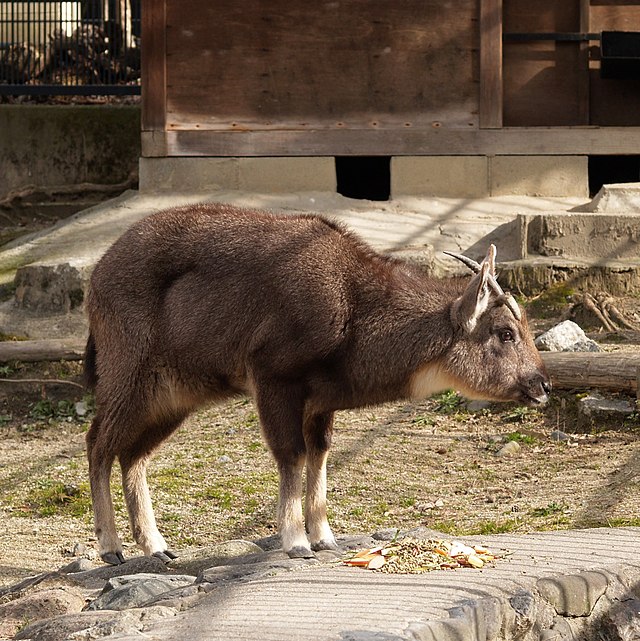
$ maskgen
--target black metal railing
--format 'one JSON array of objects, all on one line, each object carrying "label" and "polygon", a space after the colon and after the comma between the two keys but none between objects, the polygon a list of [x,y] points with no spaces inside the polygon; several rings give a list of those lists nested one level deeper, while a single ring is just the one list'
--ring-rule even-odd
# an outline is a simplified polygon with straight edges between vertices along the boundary
[{"label": "black metal railing", "polygon": [[0,1],[0,94],[11,95],[120,95],[140,93],[140,0],[79,0],[73,1],[45,0]]}]

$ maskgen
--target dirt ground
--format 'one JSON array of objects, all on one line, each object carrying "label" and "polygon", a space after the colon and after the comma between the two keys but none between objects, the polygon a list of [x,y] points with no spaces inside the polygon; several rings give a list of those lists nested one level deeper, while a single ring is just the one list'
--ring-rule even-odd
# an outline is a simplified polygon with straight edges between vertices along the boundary
[{"label": "dirt ground", "polygon": [[[455,535],[640,524],[640,417],[635,413],[606,425],[581,419],[575,408],[584,390],[555,393],[545,409],[529,409],[512,405],[470,406],[451,392],[419,404],[401,403],[338,414],[333,448],[328,467],[330,519],[336,533],[372,532],[384,528],[410,528],[423,525]],[[58,379],[67,383],[0,384],[0,585],[8,585],[27,575],[59,568],[78,553],[96,559],[84,442],[91,415],[91,399],[69,382],[79,381],[79,364],[57,363],[37,367],[14,363],[0,368],[0,378]],[[160,528],[175,551],[234,538],[253,539],[274,533],[278,476],[261,438],[255,407],[244,398],[196,413],[159,451],[150,467],[150,482]],[[560,303],[552,298],[528,302],[534,334],[552,323]],[[117,470],[112,481],[118,522],[129,556],[140,554],[131,540]],[[640,350],[638,333],[590,334],[610,350]],[[632,299],[618,303],[636,319],[640,300]],[[516,452],[507,456],[498,454],[508,440],[519,444]],[[552,438],[554,430],[570,436],[561,442]]]}]

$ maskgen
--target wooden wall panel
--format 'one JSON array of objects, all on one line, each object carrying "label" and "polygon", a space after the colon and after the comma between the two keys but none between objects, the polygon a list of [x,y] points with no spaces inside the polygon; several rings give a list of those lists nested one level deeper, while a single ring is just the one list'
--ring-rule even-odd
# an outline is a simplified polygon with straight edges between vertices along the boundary
[{"label": "wooden wall panel", "polygon": [[[592,125],[611,126],[640,126],[640,79],[604,79],[599,76],[598,47],[592,47],[592,59],[590,73],[590,96],[591,110],[590,121]],[[640,31],[640,0],[633,2],[615,0],[592,0],[590,11],[590,30],[596,32],[605,31]]]},{"label": "wooden wall panel", "polygon": [[344,0],[340,2],[310,2],[306,0],[245,0],[169,0],[167,10],[167,129],[205,128],[222,130],[344,128],[476,127],[478,119],[478,37],[477,32],[478,0],[443,2],[439,0]]},{"label": "wooden wall panel", "polygon": [[[504,126],[572,126],[589,124],[584,103],[587,99],[586,87],[588,70],[584,53],[579,42],[534,41],[522,42],[505,42],[503,61],[504,95]],[[580,0],[539,0],[535,2],[528,0],[504,0],[503,30],[505,34],[514,33],[556,33],[578,32],[581,26]]]}]

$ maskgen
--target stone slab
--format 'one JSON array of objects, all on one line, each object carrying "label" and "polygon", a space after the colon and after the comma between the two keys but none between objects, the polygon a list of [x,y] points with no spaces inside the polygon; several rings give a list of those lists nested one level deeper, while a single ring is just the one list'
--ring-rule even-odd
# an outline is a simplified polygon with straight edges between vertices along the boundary
[{"label": "stone slab", "polygon": [[[622,567],[627,570],[628,594],[637,589],[640,581],[640,528],[603,529],[480,537],[468,537],[475,541],[479,539],[492,550],[510,550],[510,556],[485,569],[434,572],[420,575],[392,575],[335,565],[311,566],[213,590],[193,608],[168,621],[158,621],[145,630],[145,636],[156,641],[187,638],[191,641],[246,640],[259,638],[263,641],[315,641],[428,639],[478,641],[511,638],[519,625],[521,633],[535,621],[541,631],[557,628],[560,614],[537,590],[538,582],[545,578],[554,587],[569,582],[576,593],[575,603],[588,602],[590,610],[602,617],[613,608],[627,588],[616,576]],[[618,586],[611,599],[602,595],[604,583]],[[615,614],[627,625],[628,612]],[[588,623],[585,617],[571,626]],[[587,595],[582,599],[580,589]]]}]

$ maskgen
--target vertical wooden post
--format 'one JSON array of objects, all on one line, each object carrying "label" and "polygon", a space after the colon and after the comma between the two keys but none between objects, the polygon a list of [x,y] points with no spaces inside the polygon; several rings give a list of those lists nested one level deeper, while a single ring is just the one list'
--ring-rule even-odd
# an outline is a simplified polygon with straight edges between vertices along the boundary
[{"label": "vertical wooden post", "polygon": [[142,34],[141,38],[142,46],[141,72],[142,92],[142,111],[141,118],[143,131],[165,130],[166,124],[166,8],[166,0],[142,0]]},{"label": "vertical wooden post", "polygon": [[481,128],[502,128],[503,114],[502,44],[502,0],[480,0],[480,19],[479,23],[480,35],[480,84],[479,107],[479,123]]},{"label": "vertical wooden post", "polygon": [[[578,83],[578,116],[580,125],[590,125],[590,81],[589,58],[589,49],[590,45],[589,41],[581,41],[579,59],[580,63]],[[580,33],[587,34],[590,30],[590,0],[579,0],[579,29]]]}]

